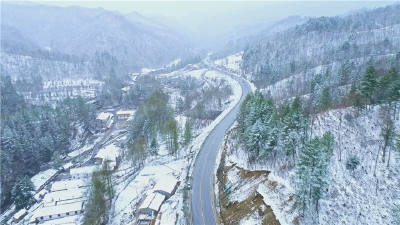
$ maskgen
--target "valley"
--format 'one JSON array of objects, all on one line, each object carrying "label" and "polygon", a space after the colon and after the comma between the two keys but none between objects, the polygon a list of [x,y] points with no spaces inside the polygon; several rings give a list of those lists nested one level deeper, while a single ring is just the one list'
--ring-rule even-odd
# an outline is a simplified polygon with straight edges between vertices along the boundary
[{"label": "valley", "polygon": [[[298,3],[280,2],[222,2],[206,2],[202,4],[183,2],[158,3],[162,13],[155,8],[124,1],[111,6],[107,2],[73,3],[1,2],[1,17],[1,224],[66,224],[71,225],[172,224],[238,224],[242,225],[277,224],[400,224],[400,6],[398,2],[337,2],[334,8],[331,2],[304,2],[300,8]],[[188,7],[183,12],[179,6]]]}]

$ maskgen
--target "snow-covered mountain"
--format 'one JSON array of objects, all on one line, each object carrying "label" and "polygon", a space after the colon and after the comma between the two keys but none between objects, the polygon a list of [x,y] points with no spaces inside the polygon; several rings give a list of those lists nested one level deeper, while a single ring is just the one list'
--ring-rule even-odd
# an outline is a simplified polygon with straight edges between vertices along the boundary
[{"label": "snow-covered mountain", "polygon": [[[60,52],[72,55],[89,57],[98,52],[107,51],[125,65],[128,71],[138,70],[144,67],[152,67],[164,65],[171,61],[184,55],[188,52],[191,46],[188,38],[173,27],[158,22],[153,19],[145,17],[135,13],[125,15],[105,10],[101,8],[91,9],[73,6],[69,7],[61,7],[45,5],[21,5],[2,2],[2,9],[2,28],[8,34],[2,44],[12,42],[15,34],[18,38],[22,36],[40,48],[49,50],[53,52]],[[18,51],[11,48],[13,44],[8,44],[6,50],[13,53]]]}]

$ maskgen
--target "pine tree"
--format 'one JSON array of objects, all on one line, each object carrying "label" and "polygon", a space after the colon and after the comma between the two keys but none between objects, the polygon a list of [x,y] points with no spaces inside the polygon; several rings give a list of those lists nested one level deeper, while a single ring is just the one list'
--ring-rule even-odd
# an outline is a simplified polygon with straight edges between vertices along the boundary
[{"label": "pine tree", "polygon": [[314,204],[318,211],[318,203],[321,198],[323,198],[329,185],[329,170],[328,168],[331,157],[333,153],[333,148],[334,140],[331,133],[327,132],[321,138],[317,137],[310,140],[303,146],[296,172],[296,200],[300,209],[304,210]]},{"label": "pine tree", "polygon": [[156,137],[153,137],[152,142],[151,140],[150,150],[150,154],[154,156],[157,155],[158,145]]},{"label": "pine tree", "polygon": [[357,168],[360,163],[360,161],[358,157],[354,155],[349,157],[346,163],[346,169],[350,170],[352,172]]},{"label": "pine tree", "polygon": [[29,205],[33,202],[33,196],[32,192],[35,190],[32,182],[29,178],[28,176],[23,176],[18,178],[12,190],[12,196],[13,196],[16,209],[17,210],[21,209]]},{"label": "pine tree", "polygon": [[330,94],[329,89],[328,87],[324,87],[322,90],[321,97],[320,96],[319,106],[320,110],[323,110],[328,109],[331,105],[331,98]]},{"label": "pine tree", "polygon": [[192,130],[191,123],[189,119],[187,119],[185,123],[184,139],[184,144],[187,145],[189,144],[192,138]]},{"label": "pine tree", "polygon": [[371,58],[368,63],[366,71],[364,76],[361,82],[361,93],[368,98],[369,102],[369,103],[373,103],[373,98],[375,93],[378,86],[378,82],[377,73],[374,64],[374,62]]}]

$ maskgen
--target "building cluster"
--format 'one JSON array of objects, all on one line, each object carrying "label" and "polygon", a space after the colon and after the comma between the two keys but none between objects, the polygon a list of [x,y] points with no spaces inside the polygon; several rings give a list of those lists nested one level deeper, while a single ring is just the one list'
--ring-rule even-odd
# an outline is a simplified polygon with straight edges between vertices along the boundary
[{"label": "building cluster", "polygon": [[[87,187],[90,185],[91,175],[94,171],[98,170],[98,166],[91,166],[75,168],[70,168],[69,164],[64,166],[69,169],[69,175],[67,179],[54,182],[51,186],[50,191],[44,190],[40,191],[41,196],[38,196],[37,200],[43,202],[42,207],[37,209],[31,219],[29,223],[54,224],[61,224],[65,222],[65,217],[72,217],[66,220],[74,220],[78,215],[83,213],[85,209],[85,203],[87,199]],[[75,224],[71,222],[70,224]]]},{"label": "building cluster", "polygon": [[[102,132],[107,130],[111,128],[111,127],[114,122],[114,114],[110,112],[102,112],[97,116],[96,121],[96,130]],[[120,122],[125,121],[129,121],[133,117],[134,111],[125,110],[121,110],[116,112],[116,119]]]},{"label": "building cluster", "polygon": [[150,225],[155,218],[163,202],[172,196],[175,192],[179,184],[178,180],[172,177],[167,176],[162,178],[157,182],[152,191],[149,192],[144,200],[141,204],[138,211],[139,213],[137,224],[146,225]]},{"label": "building cluster", "polygon": [[114,117],[112,113],[104,112],[103,112],[99,114],[96,119],[96,130],[99,131],[103,131],[107,130],[112,127]]}]

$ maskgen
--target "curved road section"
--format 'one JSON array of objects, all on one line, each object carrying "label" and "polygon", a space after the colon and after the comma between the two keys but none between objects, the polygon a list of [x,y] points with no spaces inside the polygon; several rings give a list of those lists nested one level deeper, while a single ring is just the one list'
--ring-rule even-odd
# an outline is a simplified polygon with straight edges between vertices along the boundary
[{"label": "curved road section", "polygon": [[191,204],[192,218],[193,225],[211,225],[216,224],[213,206],[213,197],[214,197],[212,184],[213,170],[216,156],[218,152],[218,148],[226,132],[236,119],[236,116],[240,106],[247,94],[251,93],[251,86],[243,79],[236,76],[230,76],[234,79],[238,81],[242,88],[242,95],[239,102],[214,129],[207,138],[204,143],[202,148],[199,153],[194,168],[192,184]]}]

